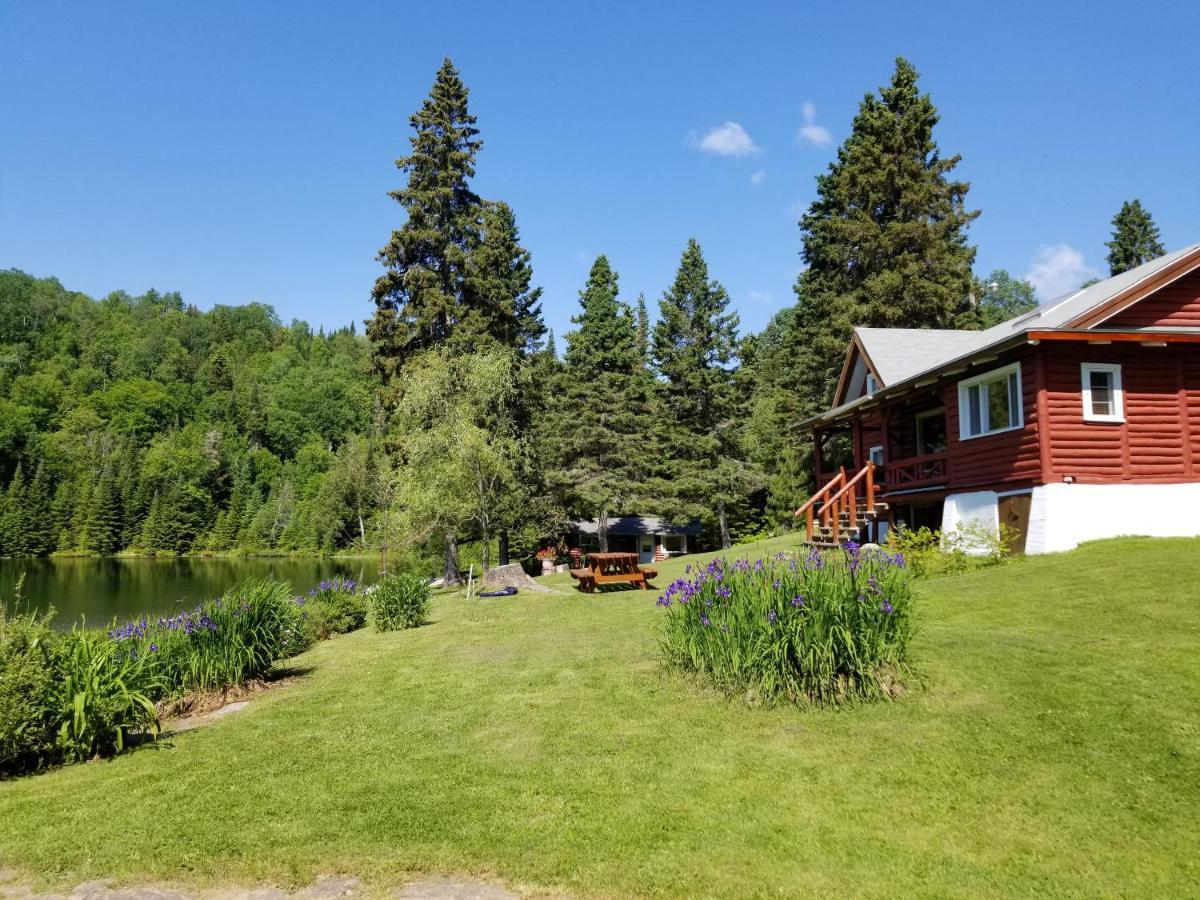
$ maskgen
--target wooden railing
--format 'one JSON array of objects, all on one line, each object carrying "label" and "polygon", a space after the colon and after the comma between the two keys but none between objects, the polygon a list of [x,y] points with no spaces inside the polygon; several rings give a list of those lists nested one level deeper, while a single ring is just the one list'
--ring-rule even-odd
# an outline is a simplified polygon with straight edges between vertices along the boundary
[{"label": "wooden railing", "polygon": [[[840,469],[838,474],[816,493],[795,513],[796,517],[806,515],[807,539],[811,542],[814,536],[815,519],[819,518],[822,525],[830,528],[832,534],[836,540],[844,526],[852,531],[858,524],[858,500],[861,487],[866,503],[865,509],[868,513],[874,510],[876,501],[875,486],[875,463],[869,462],[849,480],[844,467]],[[815,505],[822,500],[823,504],[818,510]],[[843,516],[847,522],[843,527]]]},{"label": "wooden railing", "polygon": [[886,468],[885,477],[885,484],[888,491],[916,488],[946,481],[948,453],[942,452],[890,461]]}]

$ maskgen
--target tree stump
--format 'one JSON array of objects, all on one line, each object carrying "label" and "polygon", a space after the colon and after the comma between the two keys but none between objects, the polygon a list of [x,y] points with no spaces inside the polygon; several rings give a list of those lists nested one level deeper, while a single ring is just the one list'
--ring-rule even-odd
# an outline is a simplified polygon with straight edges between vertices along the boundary
[{"label": "tree stump", "polygon": [[513,563],[508,565],[496,566],[488,570],[483,577],[484,586],[489,590],[494,590],[506,587],[515,587],[521,590],[526,590],[536,592],[549,592],[549,589],[540,585],[526,573],[520,564]]}]

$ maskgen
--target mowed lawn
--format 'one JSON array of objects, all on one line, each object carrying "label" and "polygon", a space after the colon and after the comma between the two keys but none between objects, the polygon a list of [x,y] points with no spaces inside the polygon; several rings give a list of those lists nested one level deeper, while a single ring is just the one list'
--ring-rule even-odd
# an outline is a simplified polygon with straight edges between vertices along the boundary
[{"label": "mowed lawn", "polygon": [[[1197,895],[1200,882],[1200,541],[1127,539],[922,583],[916,660],[925,684],[901,702],[835,711],[751,708],[660,672],[655,647],[661,612],[650,591],[575,594],[560,575],[560,593],[466,602],[459,595],[439,598],[428,627],[389,635],[364,631],[322,644],[299,661],[313,670],[305,681],[259,697],[242,713],[127,756],[0,784],[0,863],[62,883],[114,875],[119,883],[301,884],[322,873],[353,872],[379,890],[417,873],[474,874],[527,890],[585,895],[800,896]],[[793,538],[738,548],[750,557],[795,546]],[[663,586],[684,567],[679,560],[664,567]]]}]

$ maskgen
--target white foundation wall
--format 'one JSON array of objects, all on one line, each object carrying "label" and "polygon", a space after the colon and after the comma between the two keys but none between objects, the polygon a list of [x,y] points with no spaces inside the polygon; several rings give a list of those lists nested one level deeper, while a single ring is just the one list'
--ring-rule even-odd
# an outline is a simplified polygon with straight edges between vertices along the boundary
[{"label": "white foundation wall", "polygon": [[[998,494],[992,490],[951,495],[945,498],[943,508],[942,533],[946,534],[974,521],[982,522],[995,536],[999,534]],[[967,548],[968,553],[981,554],[986,552],[985,548]]]},{"label": "white foundation wall", "polygon": [[1056,483],[1036,487],[1033,492],[1026,552],[1032,554],[1070,550],[1083,541],[1134,535],[1161,537],[1200,536],[1200,483],[1172,484],[1119,484],[1105,485]]},{"label": "white foundation wall", "polygon": [[[1200,483],[1172,484],[1117,484],[1105,485],[1054,483],[1033,488],[1025,551],[1031,555],[1070,550],[1085,541],[1135,535],[1162,537],[1183,536],[1200,536]],[[979,519],[997,534],[999,526],[998,493],[989,491],[949,495],[944,502],[942,527],[943,533]]]}]

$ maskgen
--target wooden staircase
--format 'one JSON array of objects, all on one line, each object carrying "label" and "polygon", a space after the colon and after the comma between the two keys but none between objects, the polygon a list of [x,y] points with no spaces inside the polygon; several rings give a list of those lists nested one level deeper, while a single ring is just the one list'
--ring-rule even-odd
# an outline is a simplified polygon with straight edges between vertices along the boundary
[{"label": "wooden staircase", "polygon": [[866,525],[887,515],[888,505],[877,499],[875,484],[875,463],[869,462],[853,476],[848,476],[844,467],[795,512],[795,517],[805,516],[808,543],[821,547],[837,547],[851,540],[859,540]]}]

